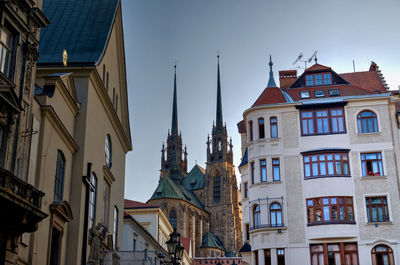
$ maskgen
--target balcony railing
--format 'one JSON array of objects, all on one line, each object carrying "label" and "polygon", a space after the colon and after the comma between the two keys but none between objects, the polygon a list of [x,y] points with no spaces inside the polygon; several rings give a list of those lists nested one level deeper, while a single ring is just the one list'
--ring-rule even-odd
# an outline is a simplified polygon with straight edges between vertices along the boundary
[{"label": "balcony railing", "polygon": [[283,224],[261,224],[259,225],[255,225],[251,227],[250,226],[250,231],[256,230],[258,229],[271,228],[282,229],[287,227]]},{"label": "balcony railing", "polygon": [[7,193],[13,197],[18,199],[33,206],[38,209],[40,209],[42,201],[42,197],[44,196],[44,193],[40,191],[31,185],[20,179],[12,174],[11,172],[0,167],[0,190]]}]

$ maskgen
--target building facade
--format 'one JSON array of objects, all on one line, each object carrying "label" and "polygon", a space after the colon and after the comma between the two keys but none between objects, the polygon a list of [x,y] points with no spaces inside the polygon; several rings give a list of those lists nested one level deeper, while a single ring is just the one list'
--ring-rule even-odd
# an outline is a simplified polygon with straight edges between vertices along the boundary
[{"label": "building facade", "polygon": [[187,149],[183,148],[182,137],[178,130],[176,75],[175,68],[174,94],[171,130],[168,134],[166,150],[163,143],[162,152],[160,181],[154,193],[148,202],[159,207],[169,219],[172,226],[177,227],[178,232],[184,237],[190,238],[194,253],[194,257],[209,257],[232,256],[237,255],[242,243],[241,234],[241,211],[240,200],[233,163],[232,142],[228,140],[226,127],[223,123],[219,60],[218,56],[217,87],[217,100],[216,123],[212,129],[212,137],[207,139],[207,160],[205,169],[196,164],[188,174],[187,169]]},{"label": "building facade", "polygon": [[399,221],[400,213],[397,206],[399,202],[399,133],[397,122],[396,100],[389,91],[377,65],[373,61],[369,71],[338,74],[331,68],[316,63],[298,77],[296,71],[279,71],[280,88],[273,82],[272,62],[270,62],[270,80],[269,84],[251,107],[244,112],[243,119],[238,125],[242,138],[243,159],[240,167],[243,210],[243,236],[245,243],[241,251],[244,263],[257,265],[308,264],[314,265],[329,264],[395,265],[400,262],[400,251],[398,244],[400,229]]},{"label": "building facade", "polygon": [[32,126],[31,114],[34,98],[33,94],[35,81],[35,73],[36,63],[39,58],[38,47],[40,29],[46,26],[49,22],[41,10],[43,1],[1,1],[0,6],[0,202],[2,214],[0,221],[0,264],[17,264],[20,255],[21,255],[31,233],[37,230],[39,223],[48,216],[41,208],[44,194],[30,176],[29,169],[32,159],[29,155],[29,149],[32,142],[31,137],[34,133]]}]

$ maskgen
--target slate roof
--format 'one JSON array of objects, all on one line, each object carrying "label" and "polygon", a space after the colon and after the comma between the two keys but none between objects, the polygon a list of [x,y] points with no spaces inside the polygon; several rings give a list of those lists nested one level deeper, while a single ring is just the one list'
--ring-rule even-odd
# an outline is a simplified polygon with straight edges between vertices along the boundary
[{"label": "slate roof", "polygon": [[188,190],[182,185],[177,184],[170,178],[166,176],[164,176],[159,182],[159,183],[155,191],[149,201],[151,200],[168,198],[175,199],[181,199],[205,211],[206,211],[205,208],[196,196],[192,191]]},{"label": "slate roof", "polygon": [[251,245],[247,242],[245,242],[241,249],[240,248],[239,252],[251,252]]},{"label": "slate roof", "polygon": [[246,165],[248,162],[248,149],[246,148],[244,155],[240,164],[239,167]]},{"label": "slate roof", "polygon": [[109,36],[111,32],[116,12],[117,12],[120,0],[44,0],[43,5],[43,12],[50,21],[49,25],[41,30],[39,50],[40,58],[38,64],[62,64],[62,53],[64,49],[68,52],[68,64],[95,64],[102,56],[108,41]]},{"label": "slate roof", "polygon": [[183,180],[182,182],[184,187],[189,190],[193,190],[205,188],[205,169],[201,167],[196,164],[191,170],[188,174]]},{"label": "slate roof", "polygon": [[210,232],[209,232],[203,236],[202,241],[201,248],[217,248],[222,250],[225,251],[225,249],[222,242],[217,236]]}]

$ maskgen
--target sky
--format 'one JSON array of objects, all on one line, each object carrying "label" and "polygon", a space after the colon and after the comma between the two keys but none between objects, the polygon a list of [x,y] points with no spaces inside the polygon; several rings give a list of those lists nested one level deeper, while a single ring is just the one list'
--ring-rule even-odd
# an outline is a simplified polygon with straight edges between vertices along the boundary
[{"label": "sky", "polygon": [[[171,127],[174,64],[177,63],[178,125],[188,152],[188,172],[196,163],[205,168],[207,135],[211,134],[212,126],[216,116],[217,72],[217,53],[220,53],[223,117],[234,146],[234,163],[237,168],[241,160],[241,144],[237,124],[242,118],[243,112],[251,106],[267,85],[269,72],[268,59],[272,55],[275,82],[279,85],[278,71],[297,69],[298,75],[303,72],[304,64],[292,65],[301,52],[307,59],[317,50],[318,63],[329,66],[338,73],[353,72],[353,61],[356,71],[367,71],[372,60],[377,63],[391,89],[397,89],[400,84],[400,33],[399,26],[400,0],[371,1],[367,0],[302,1],[274,0],[204,0],[198,1],[176,0],[122,0],[123,19],[130,119],[133,146],[133,150],[127,154],[125,178],[125,198],[144,202],[148,200],[156,189],[160,175],[162,143],[166,141],[168,131]],[[236,169],[237,180],[240,184],[240,172]]]}]

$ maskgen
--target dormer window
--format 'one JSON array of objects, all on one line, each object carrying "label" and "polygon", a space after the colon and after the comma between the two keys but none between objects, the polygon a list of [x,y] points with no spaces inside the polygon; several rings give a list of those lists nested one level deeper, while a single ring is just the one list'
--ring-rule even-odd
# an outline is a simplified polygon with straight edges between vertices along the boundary
[{"label": "dormer window", "polygon": [[318,97],[316,98],[320,97],[324,97],[325,95],[325,94],[324,90],[317,90],[313,93],[315,93],[315,97]]},{"label": "dormer window", "polygon": [[329,95],[332,96],[339,96],[340,94],[339,95],[339,90],[337,89],[332,89],[330,90],[329,91]]},{"label": "dormer window", "polygon": [[310,92],[308,91],[303,91],[301,92],[300,93],[300,97],[303,99],[310,98]]},{"label": "dormer window", "polygon": [[328,85],[332,84],[332,78],[331,73],[319,73],[317,74],[312,74],[306,75],[306,86],[313,86]]}]

